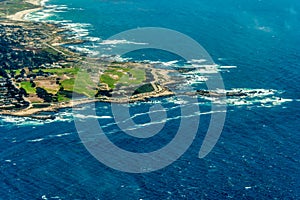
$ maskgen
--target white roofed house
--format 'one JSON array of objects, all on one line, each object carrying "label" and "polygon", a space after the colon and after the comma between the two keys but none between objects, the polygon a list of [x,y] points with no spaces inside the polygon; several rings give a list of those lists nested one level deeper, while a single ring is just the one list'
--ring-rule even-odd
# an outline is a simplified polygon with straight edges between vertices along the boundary
[{"label": "white roofed house", "polygon": [[8,84],[7,83],[5,78],[0,78],[0,87],[4,87]]}]

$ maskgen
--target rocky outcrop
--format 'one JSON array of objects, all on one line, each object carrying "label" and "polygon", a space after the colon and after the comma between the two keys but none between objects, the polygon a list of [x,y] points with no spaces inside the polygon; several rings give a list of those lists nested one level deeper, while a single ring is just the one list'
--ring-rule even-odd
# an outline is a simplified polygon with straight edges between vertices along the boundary
[{"label": "rocky outcrop", "polygon": [[[215,91],[201,90],[197,90],[196,93],[196,95],[208,97],[240,97],[245,97],[257,94],[261,94],[263,92],[261,91],[257,91],[253,90],[249,91],[242,90],[236,91],[228,91],[223,93]],[[271,93],[271,90],[270,91]]]}]

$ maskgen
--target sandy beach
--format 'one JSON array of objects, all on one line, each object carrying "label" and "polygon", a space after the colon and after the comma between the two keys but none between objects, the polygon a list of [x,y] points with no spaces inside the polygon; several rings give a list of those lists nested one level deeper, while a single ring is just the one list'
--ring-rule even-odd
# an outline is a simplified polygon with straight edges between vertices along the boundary
[{"label": "sandy beach", "polygon": [[[21,116],[30,117],[41,112],[49,112],[53,111],[55,112],[62,108],[69,108],[78,106],[84,104],[96,102],[122,103],[128,103],[140,101],[145,101],[151,98],[155,98],[165,96],[171,96],[175,94],[164,86],[158,86],[155,82],[164,82],[169,83],[171,79],[167,71],[160,69],[155,69],[153,68],[150,73],[152,74],[151,79],[151,83],[153,87],[154,91],[140,94],[129,97],[125,96],[121,98],[108,98],[104,97],[99,99],[92,98],[87,98],[76,100],[71,100],[67,102],[56,103],[52,103],[46,107],[41,107],[35,106],[31,103],[29,99],[23,99],[30,103],[28,107],[21,110],[1,110],[0,115],[4,115]],[[41,1],[39,0],[22,0],[28,3],[39,6],[38,8],[23,10],[12,15],[7,17],[9,19],[15,21],[14,23],[22,21],[27,21],[23,18],[28,14],[44,8],[40,5]],[[145,69],[146,68],[150,68],[151,66],[147,64],[143,64],[143,65],[135,63],[126,63],[125,66],[126,68],[129,65]],[[53,49],[55,48],[47,43],[42,43]],[[16,89],[19,86],[14,85]],[[60,52],[61,54],[65,54],[64,52]],[[125,67],[122,64],[121,67]],[[59,52],[56,48],[55,50]]]},{"label": "sandy beach", "polygon": [[40,0],[26,0],[26,2],[37,6],[41,6],[38,8],[30,9],[21,11],[9,16],[6,17],[9,19],[15,21],[25,21],[24,18],[27,14],[37,11],[42,9],[41,2]]},{"label": "sandy beach", "polygon": [[26,0],[25,2],[35,5],[40,6],[41,4],[41,0]]}]

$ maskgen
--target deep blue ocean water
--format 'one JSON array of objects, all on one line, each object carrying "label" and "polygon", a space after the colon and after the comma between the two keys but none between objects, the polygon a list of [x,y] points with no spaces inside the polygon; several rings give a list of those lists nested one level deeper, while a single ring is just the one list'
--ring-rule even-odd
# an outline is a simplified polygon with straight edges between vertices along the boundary
[{"label": "deep blue ocean water", "polygon": [[[219,66],[237,66],[229,68],[220,68],[226,89],[248,88],[261,90],[263,94],[246,100],[228,99],[227,117],[221,137],[211,153],[203,159],[198,159],[198,152],[208,127],[210,114],[201,115],[200,126],[195,141],[185,154],[171,165],[158,171],[144,174],[132,174],[116,171],[100,163],[86,150],[79,137],[73,122],[72,111],[68,109],[59,112],[55,121],[40,122],[24,118],[0,117],[0,159],[1,165],[0,199],[234,199],[300,199],[299,147],[300,139],[299,110],[300,88],[298,84],[300,79],[300,3],[296,0],[253,1],[213,0],[168,1],[164,0],[141,1],[63,0],[50,0],[43,11],[27,16],[32,20],[50,20],[59,21],[72,29],[80,37],[93,40],[79,49],[92,51],[94,46],[113,35],[126,30],[141,27],[164,27],[184,33],[199,42],[209,53]],[[147,112],[150,106],[158,103],[169,109],[168,115],[171,119],[159,137],[150,141],[126,140],[113,121],[109,103],[96,103],[96,110],[99,116],[108,116],[99,119],[100,125],[112,124],[105,129],[110,138],[125,149],[144,152],[158,148],[172,138],[178,127],[177,109],[170,109],[179,105],[174,98],[162,98],[145,103],[138,103],[131,106],[132,113],[145,112],[143,116],[134,118],[137,123],[148,122]],[[166,55],[162,58],[148,50],[147,54],[135,54],[137,60],[146,60],[161,61],[162,65],[175,59]],[[199,99],[201,112],[207,113],[210,109],[204,100]],[[81,109],[90,109],[90,105],[86,105]]]}]

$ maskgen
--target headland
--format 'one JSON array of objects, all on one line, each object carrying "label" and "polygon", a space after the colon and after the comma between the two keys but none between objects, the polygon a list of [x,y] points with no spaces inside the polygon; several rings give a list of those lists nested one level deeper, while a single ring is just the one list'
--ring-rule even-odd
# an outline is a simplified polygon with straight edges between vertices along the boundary
[{"label": "headland", "polygon": [[42,9],[39,0],[15,0],[13,1],[1,1],[0,19],[0,44],[2,47],[0,51],[0,56],[1,60],[0,65],[0,114],[4,115],[23,116],[29,117],[45,111],[56,111],[61,108],[73,107],[82,104],[98,101],[114,103],[127,103],[139,101],[145,101],[151,98],[173,95],[173,92],[168,89],[167,85],[175,81],[167,74],[173,70],[155,69],[149,64],[145,63],[125,62],[109,62],[99,59],[90,59],[84,54],[70,50],[62,45],[69,44],[79,44],[85,42],[77,39],[72,39],[65,29],[57,24],[38,22],[32,22],[24,20],[24,16],[29,13]]},{"label": "headland", "polygon": [[[173,69],[163,69],[154,67],[151,63],[127,62],[111,62],[104,59],[96,58],[90,58],[85,54],[70,49],[65,45],[70,44],[80,44],[86,42],[70,36],[68,30],[57,24],[38,22],[33,22],[24,20],[26,14],[42,9],[39,0],[15,0],[11,1],[5,0],[0,2],[0,47],[0,115],[7,115],[32,117],[39,119],[51,119],[52,115],[38,115],[42,112],[55,112],[62,108],[75,107],[84,104],[98,101],[112,103],[130,103],[140,101],[146,101],[152,98],[171,96],[175,94],[169,89],[169,85],[175,85],[182,82],[182,78],[176,77],[168,75],[176,71]],[[217,97],[234,96],[238,97],[252,95],[242,91],[231,92],[227,93],[221,92],[198,90],[199,91],[182,94],[184,95],[210,97]]]}]

